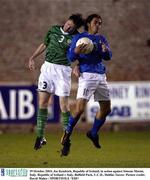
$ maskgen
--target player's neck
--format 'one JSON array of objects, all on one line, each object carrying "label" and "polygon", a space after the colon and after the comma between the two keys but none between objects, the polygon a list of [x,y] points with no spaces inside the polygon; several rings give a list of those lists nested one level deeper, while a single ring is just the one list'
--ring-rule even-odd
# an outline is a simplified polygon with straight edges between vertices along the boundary
[{"label": "player's neck", "polygon": [[91,30],[88,30],[88,34],[90,34],[95,35],[96,33]]}]

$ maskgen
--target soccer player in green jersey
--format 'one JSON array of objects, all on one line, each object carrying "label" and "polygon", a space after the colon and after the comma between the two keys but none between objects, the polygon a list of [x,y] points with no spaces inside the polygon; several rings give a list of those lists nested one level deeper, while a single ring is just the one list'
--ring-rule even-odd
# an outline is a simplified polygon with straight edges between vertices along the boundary
[{"label": "soccer player in green jersey", "polygon": [[[78,33],[77,29],[83,25],[83,20],[81,14],[72,14],[68,19],[63,26],[52,26],[46,35],[43,43],[37,48],[33,54],[29,59],[29,69],[34,71],[35,67],[35,58],[41,54],[46,50],[45,61],[41,68],[41,73],[39,77],[38,86],[38,99],[39,105],[37,117],[37,136],[34,148],[36,150],[41,149],[42,145],[46,144],[46,140],[44,137],[44,132],[48,111],[47,113],[48,102],[52,94],[59,96],[59,100],[63,123],[64,132],[67,126],[69,117],[68,102],[68,98],[70,94],[71,86],[71,69],[70,64],[67,59],[66,54],[72,39],[73,35]],[[70,147],[70,143],[68,143],[68,152]]]}]

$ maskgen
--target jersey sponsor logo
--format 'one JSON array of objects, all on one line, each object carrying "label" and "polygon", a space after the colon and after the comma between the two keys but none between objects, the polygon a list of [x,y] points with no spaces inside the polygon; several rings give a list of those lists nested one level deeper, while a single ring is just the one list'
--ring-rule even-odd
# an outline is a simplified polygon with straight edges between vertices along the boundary
[{"label": "jersey sponsor logo", "polygon": [[99,43],[102,44],[102,42],[103,41],[99,40]]},{"label": "jersey sponsor logo", "polygon": [[68,45],[72,44],[71,43],[71,39],[68,39],[67,42]]}]

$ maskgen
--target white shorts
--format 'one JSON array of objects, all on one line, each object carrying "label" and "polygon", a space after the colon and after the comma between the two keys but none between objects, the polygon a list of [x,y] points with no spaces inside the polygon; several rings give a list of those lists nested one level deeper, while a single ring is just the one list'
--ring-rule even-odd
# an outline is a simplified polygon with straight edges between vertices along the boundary
[{"label": "white shorts", "polygon": [[97,101],[109,101],[110,99],[110,95],[108,85],[106,80],[106,76],[105,74],[89,73],[82,73],[80,77],[79,78],[79,83],[77,95],[77,99],[81,98],[89,100],[92,95],[94,95],[94,100]]},{"label": "white shorts", "polygon": [[41,67],[41,73],[39,77],[38,86],[38,90],[41,91],[45,91],[56,95],[59,96],[65,97],[70,95],[71,85],[71,71],[72,71],[71,67],[63,65],[59,65],[51,63],[45,61],[43,65]]}]

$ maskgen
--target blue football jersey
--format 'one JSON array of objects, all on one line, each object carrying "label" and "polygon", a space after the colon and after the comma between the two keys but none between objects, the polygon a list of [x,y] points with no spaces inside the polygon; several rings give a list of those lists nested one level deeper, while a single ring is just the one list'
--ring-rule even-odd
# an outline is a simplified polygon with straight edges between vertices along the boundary
[{"label": "blue football jersey", "polygon": [[[88,32],[84,32],[74,36],[71,43],[70,47],[67,53],[67,57],[70,62],[77,60],[79,61],[79,68],[81,73],[85,72],[94,73],[104,74],[106,70],[106,69],[103,63],[102,64],[102,60],[110,60],[112,56],[112,52],[111,51],[108,43],[105,37],[101,35],[96,35],[88,34]],[[76,42],[81,38],[84,38],[82,37],[86,37],[90,39],[91,39],[94,45],[94,48],[92,52],[88,54],[76,54],[74,51],[74,50],[76,46]],[[102,43],[104,43],[108,49],[106,52],[102,52],[102,46],[101,48]]]}]

